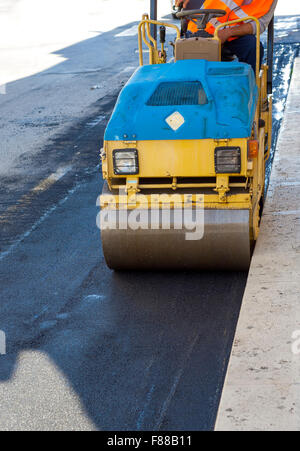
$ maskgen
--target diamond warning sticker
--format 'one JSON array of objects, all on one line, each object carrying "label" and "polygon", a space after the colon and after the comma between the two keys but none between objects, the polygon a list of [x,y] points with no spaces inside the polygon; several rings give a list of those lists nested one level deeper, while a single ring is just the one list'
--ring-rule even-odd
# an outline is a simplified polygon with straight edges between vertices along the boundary
[{"label": "diamond warning sticker", "polygon": [[179,112],[175,112],[166,119],[167,124],[175,131],[176,131],[185,123],[185,119],[184,118]]}]

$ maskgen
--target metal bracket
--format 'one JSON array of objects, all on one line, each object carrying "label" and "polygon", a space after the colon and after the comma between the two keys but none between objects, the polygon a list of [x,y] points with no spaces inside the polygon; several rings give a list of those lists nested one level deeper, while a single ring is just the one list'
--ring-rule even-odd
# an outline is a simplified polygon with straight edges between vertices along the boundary
[{"label": "metal bracket", "polygon": [[230,190],[229,185],[229,176],[225,175],[218,175],[217,178],[217,184],[215,189],[213,190],[219,193],[219,202],[222,203],[226,203],[227,201],[227,194]]}]

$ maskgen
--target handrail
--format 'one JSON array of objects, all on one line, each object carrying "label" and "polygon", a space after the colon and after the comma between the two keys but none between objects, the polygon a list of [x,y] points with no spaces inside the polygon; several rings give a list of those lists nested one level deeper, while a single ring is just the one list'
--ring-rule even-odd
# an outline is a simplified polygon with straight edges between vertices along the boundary
[{"label": "handrail", "polygon": [[146,32],[145,27],[146,21],[142,21],[139,26],[138,31],[139,51],[139,61],[141,66],[143,66],[143,58],[142,41],[142,39],[149,49],[150,57],[150,64],[153,64],[152,59],[153,48],[146,38]]},{"label": "handrail", "polygon": [[257,44],[256,52],[257,56],[256,61],[256,80],[257,86],[259,86],[260,66],[260,23],[258,19],[252,16],[248,16],[248,17],[222,23],[215,29],[214,37],[218,39],[218,31],[226,26],[248,21],[250,20],[255,22],[257,27],[256,34],[257,40]]},{"label": "handrail", "polygon": [[[156,51],[157,49],[157,41],[156,39],[152,37],[150,29],[150,24],[151,23],[147,22],[145,27],[147,32],[147,36],[150,42],[151,41],[153,45],[153,47]],[[143,18],[143,20],[149,20],[149,16],[148,15],[144,15]]]},{"label": "handrail", "polygon": [[[149,49],[150,53],[150,64],[153,64],[153,51],[157,51],[157,41],[151,36],[149,28],[150,24],[154,25],[158,25],[175,29],[177,35],[177,39],[180,39],[180,32],[179,28],[175,25],[146,18],[143,15],[143,19],[140,23],[138,27],[138,31],[139,53],[139,57],[140,65],[143,66],[143,56],[142,41],[146,44]],[[153,46],[147,41],[146,36],[146,31],[149,40],[153,43]]]}]

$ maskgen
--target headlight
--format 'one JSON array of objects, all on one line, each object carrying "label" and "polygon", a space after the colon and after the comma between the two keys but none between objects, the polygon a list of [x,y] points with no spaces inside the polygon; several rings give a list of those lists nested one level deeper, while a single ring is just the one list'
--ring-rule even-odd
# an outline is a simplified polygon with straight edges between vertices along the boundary
[{"label": "headlight", "polygon": [[215,149],[215,170],[217,174],[239,174],[241,171],[241,147],[219,147]]},{"label": "headlight", "polygon": [[134,175],[139,173],[138,154],[136,149],[117,149],[113,151],[113,155],[114,173],[117,175]]}]

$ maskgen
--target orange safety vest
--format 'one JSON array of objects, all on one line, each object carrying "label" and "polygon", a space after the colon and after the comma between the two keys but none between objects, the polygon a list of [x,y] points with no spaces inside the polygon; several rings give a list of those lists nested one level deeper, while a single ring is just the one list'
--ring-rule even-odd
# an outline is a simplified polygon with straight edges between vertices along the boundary
[{"label": "orange safety vest", "polygon": [[[215,18],[210,21],[206,27],[206,31],[211,34],[214,34],[216,27],[221,24],[229,21],[247,17],[249,16],[253,16],[259,19],[268,13],[274,1],[275,0],[206,0],[203,5],[201,9],[220,9],[226,11],[227,14],[220,18]],[[197,32],[197,28],[196,24],[192,21],[190,21],[187,29],[193,33]],[[239,23],[232,26],[240,25],[243,23]]]}]

